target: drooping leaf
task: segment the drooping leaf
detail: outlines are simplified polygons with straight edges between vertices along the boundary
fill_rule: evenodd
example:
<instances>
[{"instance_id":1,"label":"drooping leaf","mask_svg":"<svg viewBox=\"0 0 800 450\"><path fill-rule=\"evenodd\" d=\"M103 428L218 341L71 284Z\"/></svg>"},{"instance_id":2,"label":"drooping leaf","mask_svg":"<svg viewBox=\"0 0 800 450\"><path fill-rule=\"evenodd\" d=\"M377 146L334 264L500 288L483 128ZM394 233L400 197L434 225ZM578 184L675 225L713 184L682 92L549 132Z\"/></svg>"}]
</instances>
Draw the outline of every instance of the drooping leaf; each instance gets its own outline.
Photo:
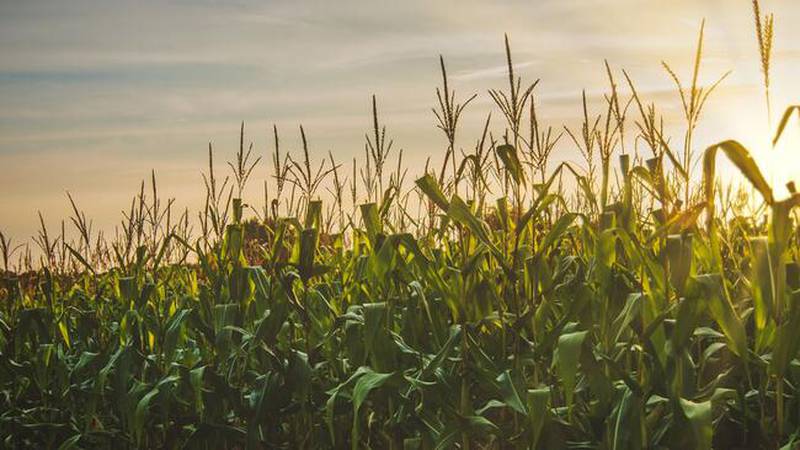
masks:
<instances>
[{"instance_id":1,"label":"drooping leaf","mask_svg":"<svg viewBox=\"0 0 800 450\"><path fill-rule=\"evenodd\" d=\"M424 194L437 206L444 212L447 212L448 208L448 203L446 198L442 192L438 183L432 175L426 173L426 175L416 180L415 183Z\"/></svg>"}]
</instances>

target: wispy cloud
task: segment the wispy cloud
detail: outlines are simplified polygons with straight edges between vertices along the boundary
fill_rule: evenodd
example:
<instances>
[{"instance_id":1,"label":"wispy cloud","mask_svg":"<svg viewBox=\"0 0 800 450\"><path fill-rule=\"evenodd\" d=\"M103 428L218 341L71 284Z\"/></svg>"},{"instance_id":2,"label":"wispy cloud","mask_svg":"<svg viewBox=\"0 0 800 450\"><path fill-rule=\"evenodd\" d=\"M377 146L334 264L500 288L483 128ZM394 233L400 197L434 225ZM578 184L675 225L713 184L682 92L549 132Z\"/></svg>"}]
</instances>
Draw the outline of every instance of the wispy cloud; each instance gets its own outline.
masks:
<instances>
[{"instance_id":1,"label":"wispy cloud","mask_svg":"<svg viewBox=\"0 0 800 450\"><path fill-rule=\"evenodd\" d=\"M508 65L498 65L493 67L471 70L463 70L453 75L452 78L458 80L477 80L507 76ZM520 63L513 63L514 71L518 71L525 68L533 66L536 62L534 61L528 61Z\"/></svg>"}]
</instances>

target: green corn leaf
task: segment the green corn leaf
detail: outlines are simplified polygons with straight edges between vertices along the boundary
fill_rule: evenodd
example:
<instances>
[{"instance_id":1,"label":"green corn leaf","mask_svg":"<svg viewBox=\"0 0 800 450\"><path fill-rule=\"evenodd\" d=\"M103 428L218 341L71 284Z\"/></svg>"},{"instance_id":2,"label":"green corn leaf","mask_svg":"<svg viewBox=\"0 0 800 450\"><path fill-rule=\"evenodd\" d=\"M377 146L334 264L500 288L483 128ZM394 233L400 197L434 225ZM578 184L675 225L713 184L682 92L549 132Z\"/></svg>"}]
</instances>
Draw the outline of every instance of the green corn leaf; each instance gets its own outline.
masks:
<instances>
[{"instance_id":1,"label":"green corn leaf","mask_svg":"<svg viewBox=\"0 0 800 450\"><path fill-rule=\"evenodd\" d=\"M527 408L525 403L519 395L509 370L506 370L497 377L495 381L499 387L500 393L502 395L503 401L506 405L521 414L526 415L528 414Z\"/></svg>"},{"instance_id":2,"label":"green corn leaf","mask_svg":"<svg viewBox=\"0 0 800 450\"><path fill-rule=\"evenodd\" d=\"M544 257L546 252L550 251L551 247L558 243L559 241L569 228L578 216L573 213L566 213L558 219L542 240L537 251L536 257L540 259Z\"/></svg>"},{"instance_id":3,"label":"green corn leaf","mask_svg":"<svg viewBox=\"0 0 800 450\"><path fill-rule=\"evenodd\" d=\"M524 184L525 181L523 169L517 154L517 150L511 145L505 144L497 146L496 151L501 161L502 161L507 172L512 178L517 185Z\"/></svg>"},{"instance_id":4,"label":"green corn leaf","mask_svg":"<svg viewBox=\"0 0 800 450\"><path fill-rule=\"evenodd\" d=\"M134 415L133 424L133 432L135 440L141 446L142 435L143 437L145 423L153 400L160 392L159 388L156 386L142 397L137 404Z\"/></svg>"},{"instance_id":5,"label":"green corn leaf","mask_svg":"<svg viewBox=\"0 0 800 450\"><path fill-rule=\"evenodd\" d=\"M303 229L299 234L299 238L295 246L295 250L293 258L293 262L296 266L303 280L309 280L315 273L315 257L317 249L319 234L318 229Z\"/></svg>"},{"instance_id":6,"label":"green corn leaf","mask_svg":"<svg viewBox=\"0 0 800 450\"><path fill-rule=\"evenodd\" d=\"M769 253L769 243L767 237L753 237L749 239L751 258L751 282L754 308L754 315L756 328L759 332L763 331L772 314L774 300L773 299L773 282L774 272L771 259Z\"/></svg>"},{"instance_id":7,"label":"green corn leaf","mask_svg":"<svg viewBox=\"0 0 800 450\"><path fill-rule=\"evenodd\" d=\"M623 334L628 331L630 325L639 314L640 304L643 300L644 295L640 292L636 292L628 295L624 306L613 322L612 330L616 330L614 338L614 342L619 342Z\"/></svg>"},{"instance_id":8,"label":"green corn leaf","mask_svg":"<svg viewBox=\"0 0 800 450\"><path fill-rule=\"evenodd\" d=\"M377 243L376 238L378 235L382 233L383 229L382 223L379 215L377 205L374 203L368 203L360 205L361 216L370 239L373 243Z\"/></svg>"},{"instance_id":9,"label":"green corn leaf","mask_svg":"<svg viewBox=\"0 0 800 450\"><path fill-rule=\"evenodd\" d=\"M398 378L397 373L383 373L375 372L368 367L361 366L353 376L333 390L328 400L326 408L327 412L327 419L332 441L336 440L333 425L333 418L335 401L336 397L341 390L354 383L352 394L353 416L353 422L351 436L353 450L359 448L360 442L360 428L359 424L360 420L359 414L361 406L371 391L380 387L394 379Z\"/></svg>"},{"instance_id":10,"label":"green corn leaf","mask_svg":"<svg viewBox=\"0 0 800 450\"><path fill-rule=\"evenodd\" d=\"M321 225L322 207L322 202L318 200L313 201L309 201L304 222L304 228L308 229L313 228L319 229Z\"/></svg>"},{"instance_id":11,"label":"green corn leaf","mask_svg":"<svg viewBox=\"0 0 800 450\"><path fill-rule=\"evenodd\" d=\"M744 326L729 299L721 278L720 274L706 274L693 277L695 294L705 301L710 313L725 335L733 352L741 358L747 358L748 353L746 333Z\"/></svg>"},{"instance_id":12,"label":"green corn leaf","mask_svg":"<svg viewBox=\"0 0 800 450\"><path fill-rule=\"evenodd\" d=\"M213 306L214 331L216 335L216 346L222 351L227 351L230 347L232 340L232 333L229 327L235 325L238 316L239 308L239 304L233 303L228 304L221 304Z\"/></svg>"},{"instance_id":13,"label":"green corn leaf","mask_svg":"<svg viewBox=\"0 0 800 450\"><path fill-rule=\"evenodd\" d=\"M64 243L66 247L72 255L74 257L91 273L97 275L92 265L76 250L68 244Z\"/></svg>"},{"instance_id":14,"label":"green corn leaf","mask_svg":"<svg viewBox=\"0 0 800 450\"><path fill-rule=\"evenodd\" d=\"M382 386L396 376L395 372L389 373L380 373L369 370L364 373L357 381L353 389L352 399L354 415L357 416L363 403L371 391ZM357 436L354 436L354 441L357 440Z\"/></svg>"},{"instance_id":15,"label":"green corn leaf","mask_svg":"<svg viewBox=\"0 0 800 450\"><path fill-rule=\"evenodd\" d=\"M458 195L454 195L451 199L447 212L448 217L455 221L460 223L469 229L478 239L478 240L491 249L494 254L498 255L502 254L492 241L487 231L484 223L477 217L473 214L469 207Z\"/></svg>"},{"instance_id":16,"label":"green corn leaf","mask_svg":"<svg viewBox=\"0 0 800 450\"><path fill-rule=\"evenodd\" d=\"M776 146L782 135L793 113L797 112L800 117L800 105L792 105L787 108L784 112L780 121L775 135L772 141L773 147Z\"/></svg>"},{"instance_id":17,"label":"green corn leaf","mask_svg":"<svg viewBox=\"0 0 800 450\"><path fill-rule=\"evenodd\" d=\"M170 318L168 322L164 338L164 348L163 350L168 359L172 359L174 353L177 345L181 337L184 324L187 320L192 312L192 309L181 309Z\"/></svg>"},{"instance_id":18,"label":"green corn leaf","mask_svg":"<svg viewBox=\"0 0 800 450\"><path fill-rule=\"evenodd\" d=\"M415 183L422 192L436 205L444 212L448 212L448 202L436 180L432 175L426 173L426 175L416 180Z\"/></svg>"},{"instance_id":19,"label":"green corn leaf","mask_svg":"<svg viewBox=\"0 0 800 450\"><path fill-rule=\"evenodd\" d=\"M194 398L194 406L200 417L203 417L203 412L205 408L205 404L203 396L203 390L205 371L207 366L203 366L192 369L189 373L189 380Z\"/></svg>"},{"instance_id":20,"label":"green corn leaf","mask_svg":"<svg viewBox=\"0 0 800 450\"><path fill-rule=\"evenodd\" d=\"M783 378L787 371L791 362L796 358L800 347L800 291L796 291L791 294L790 298L791 304L788 315L780 325L778 325L775 331L775 341L769 368L769 372L775 375L779 378Z\"/></svg>"},{"instance_id":21,"label":"green corn leaf","mask_svg":"<svg viewBox=\"0 0 800 450\"><path fill-rule=\"evenodd\" d=\"M643 448L641 435L643 412L640 406L639 398L627 387L623 387L622 392L621 400L617 405L612 417L613 429L612 445L611 450L638 450Z\"/></svg>"},{"instance_id":22,"label":"green corn leaf","mask_svg":"<svg viewBox=\"0 0 800 450\"><path fill-rule=\"evenodd\" d=\"M668 235L666 241L666 252L669 263L669 267L670 281L672 285L679 293L683 292L688 278L691 273L692 267L692 235Z\"/></svg>"},{"instance_id":23,"label":"green corn leaf","mask_svg":"<svg viewBox=\"0 0 800 450\"><path fill-rule=\"evenodd\" d=\"M225 253L230 261L234 262L238 262L242 255L244 240L244 227L240 224L231 224L226 227L224 246L225 246Z\"/></svg>"},{"instance_id":24,"label":"green corn leaf","mask_svg":"<svg viewBox=\"0 0 800 450\"><path fill-rule=\"evenodd\" d=\"M536 448L549 413L549 406L551 394L550 388L538 388L527 390L527 406L529 413L529 418L531 422L531 428L532 432L530 448Z\"/></svg>"},{"instance_id":25,"label":"green corn leaf","mask_svg":"<svg viewBox=\"0 0 800 450\"><path fill-rule=\"evenodd\" d=\"M77 434L65 440L58 448L58 450L70 450L82 448L78 445L82 437L82 434Z\"/></svg>"},{"instance_id":26,"label":"green corn leaf","mask_svg":"<svg viewBox=\"0 0 800 450\"><path fill-rule=\"evenodd\" d=\"M695 439L695 448L699 450L711 449L712 437L713 432L712 427L712 414L711 401L695 402L680 398L679 403L683 413L690 423Z\"/></svg>"},{"instance_id":27,"label":"green corn leaf","mask_svg":"<svg viewBox=\"0 0 800 450\"><path fill-rule=\"evenodd\" d=\"M349 378L334 388L327 392L329 396L326 402L325 413L325 419L329 432L332 443L336 443L334 422L336 401L341 393L356 383L364 374L372 372L371 368L364 366L360 366Z\"/></svg>"},{"instance_id":28,"label":"green corn leaf","mask_svg":"<svg viewBox=\"0 0 800 450\"><path fill-rule=\"evenodd\" d=\"M587 335L588 331L579 331L563 334L558 339L558 373L563 386L568 409L572 406L579 361L582 347Z\"/></svg>"},{"instance_id":29,"label":"green corn leaf","mask_svg":"<svg viewBox=\"0 0 800 450\"><path fill-rule=\"evenodd\" d=\"M69 332L65 319L63 319L58 322L58 328L62 338L69 349L70 347L71 349L71 341Z\"/></svg>"}]
</instances>

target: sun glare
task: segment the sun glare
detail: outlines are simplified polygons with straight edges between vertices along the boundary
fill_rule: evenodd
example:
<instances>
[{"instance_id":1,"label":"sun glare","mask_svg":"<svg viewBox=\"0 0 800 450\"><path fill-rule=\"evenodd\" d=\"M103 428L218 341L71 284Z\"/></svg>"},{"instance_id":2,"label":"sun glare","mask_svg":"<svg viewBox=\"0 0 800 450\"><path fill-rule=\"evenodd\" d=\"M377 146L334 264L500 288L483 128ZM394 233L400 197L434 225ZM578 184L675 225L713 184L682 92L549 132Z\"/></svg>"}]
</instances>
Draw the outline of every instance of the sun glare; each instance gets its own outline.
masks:
<instances>
[{"instance_id":1,"label":"sun glare","mask_svg":"<svg viewBox=\"0 0 800 450\"><path fill-rule=\"evenodd\" d=\"M791 122L774 148L771 143L772 136L761 138L761 144L752 147L754 158L772 187L776 198L783 199L789 195L787 184L791 182L800 183L800 146L800 135Z\"/></svg>"},{"instance_id":2,"label":"sun glare","mask_svg":"<svg viewBox=\"0 0 800 450\"><path fill-rule=\"evenodd\" d=\"M773 125L768 128L766 115L761 108L753 108L752 112L748 114L737 111L733 127L719 132L728 139L736 140L749 150L757 165L773 190L776 199L780 200L786 198L789 194L787 183L792 182L800 185L800 137L800 133L797 129L797 117L791 117L780 139L774 147L772 143L777 125L784 110L773 112ZM719 170L718 176L723 184L730 183L750 186L743 176L726 158L718 157Z\"/></svg>"}]
</instances>

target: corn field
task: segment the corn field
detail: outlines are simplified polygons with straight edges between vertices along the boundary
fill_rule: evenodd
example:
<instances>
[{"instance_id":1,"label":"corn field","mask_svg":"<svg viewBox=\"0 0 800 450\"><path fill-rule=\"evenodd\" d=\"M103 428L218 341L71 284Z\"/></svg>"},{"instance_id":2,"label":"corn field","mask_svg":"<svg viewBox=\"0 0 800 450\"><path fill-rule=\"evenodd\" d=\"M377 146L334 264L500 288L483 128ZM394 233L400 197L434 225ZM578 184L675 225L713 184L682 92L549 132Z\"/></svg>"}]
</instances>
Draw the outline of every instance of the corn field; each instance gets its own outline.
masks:
<instances>
[{"instance_id":1,"label":"corn field","mask_svg":"<svg viewBox=\"0 0 800 450\"><path fill-rule=\"evenodd\" d=\"M723 137L714 146L697 150L692 141L704 105L717 84L699 86L703 35L701 30L689 85L665 64L683 108L685 133L670 141L657 106L641 98L629 73L605 65L608 87L600 112L592 112L584 95L580 127L562 128L540 122L536 86L516 74L507 38L508 87L486 93L495 106L476 144L465 150L458 143L459 120L475 97L455 94L441 58L442 86L436 89L434 119L444 138L444 153L410 174L372 99L373 126L365 138L364 157L345 165L331 153L321 159L301 126L301 151L283 151L277 127L269 157L262 161L241 127L240 147L221 170L211 147L202 180L206 201L200 212L176 211L173 200L160 197L155 172L133 197L113 235L100 234L70 195L73 213L54 234L43 224L28 247L0 234L3 269L0 288L0 433L4 448L143 448L260 449L264 448L487 449L675 449L796 448L800 443L800 237L796 223L800 192L780 200L746 148ZM767 102L772 18L756 12ZM727 159L747 181L745 189L719 182L716 164ZM268 166L263 199L245 202L243 191ZM565 147L579 151L582 162L552 164L554 153ZM777 123L775 141L791 129L794 106Z\"/></svg>"}]
</instances>

